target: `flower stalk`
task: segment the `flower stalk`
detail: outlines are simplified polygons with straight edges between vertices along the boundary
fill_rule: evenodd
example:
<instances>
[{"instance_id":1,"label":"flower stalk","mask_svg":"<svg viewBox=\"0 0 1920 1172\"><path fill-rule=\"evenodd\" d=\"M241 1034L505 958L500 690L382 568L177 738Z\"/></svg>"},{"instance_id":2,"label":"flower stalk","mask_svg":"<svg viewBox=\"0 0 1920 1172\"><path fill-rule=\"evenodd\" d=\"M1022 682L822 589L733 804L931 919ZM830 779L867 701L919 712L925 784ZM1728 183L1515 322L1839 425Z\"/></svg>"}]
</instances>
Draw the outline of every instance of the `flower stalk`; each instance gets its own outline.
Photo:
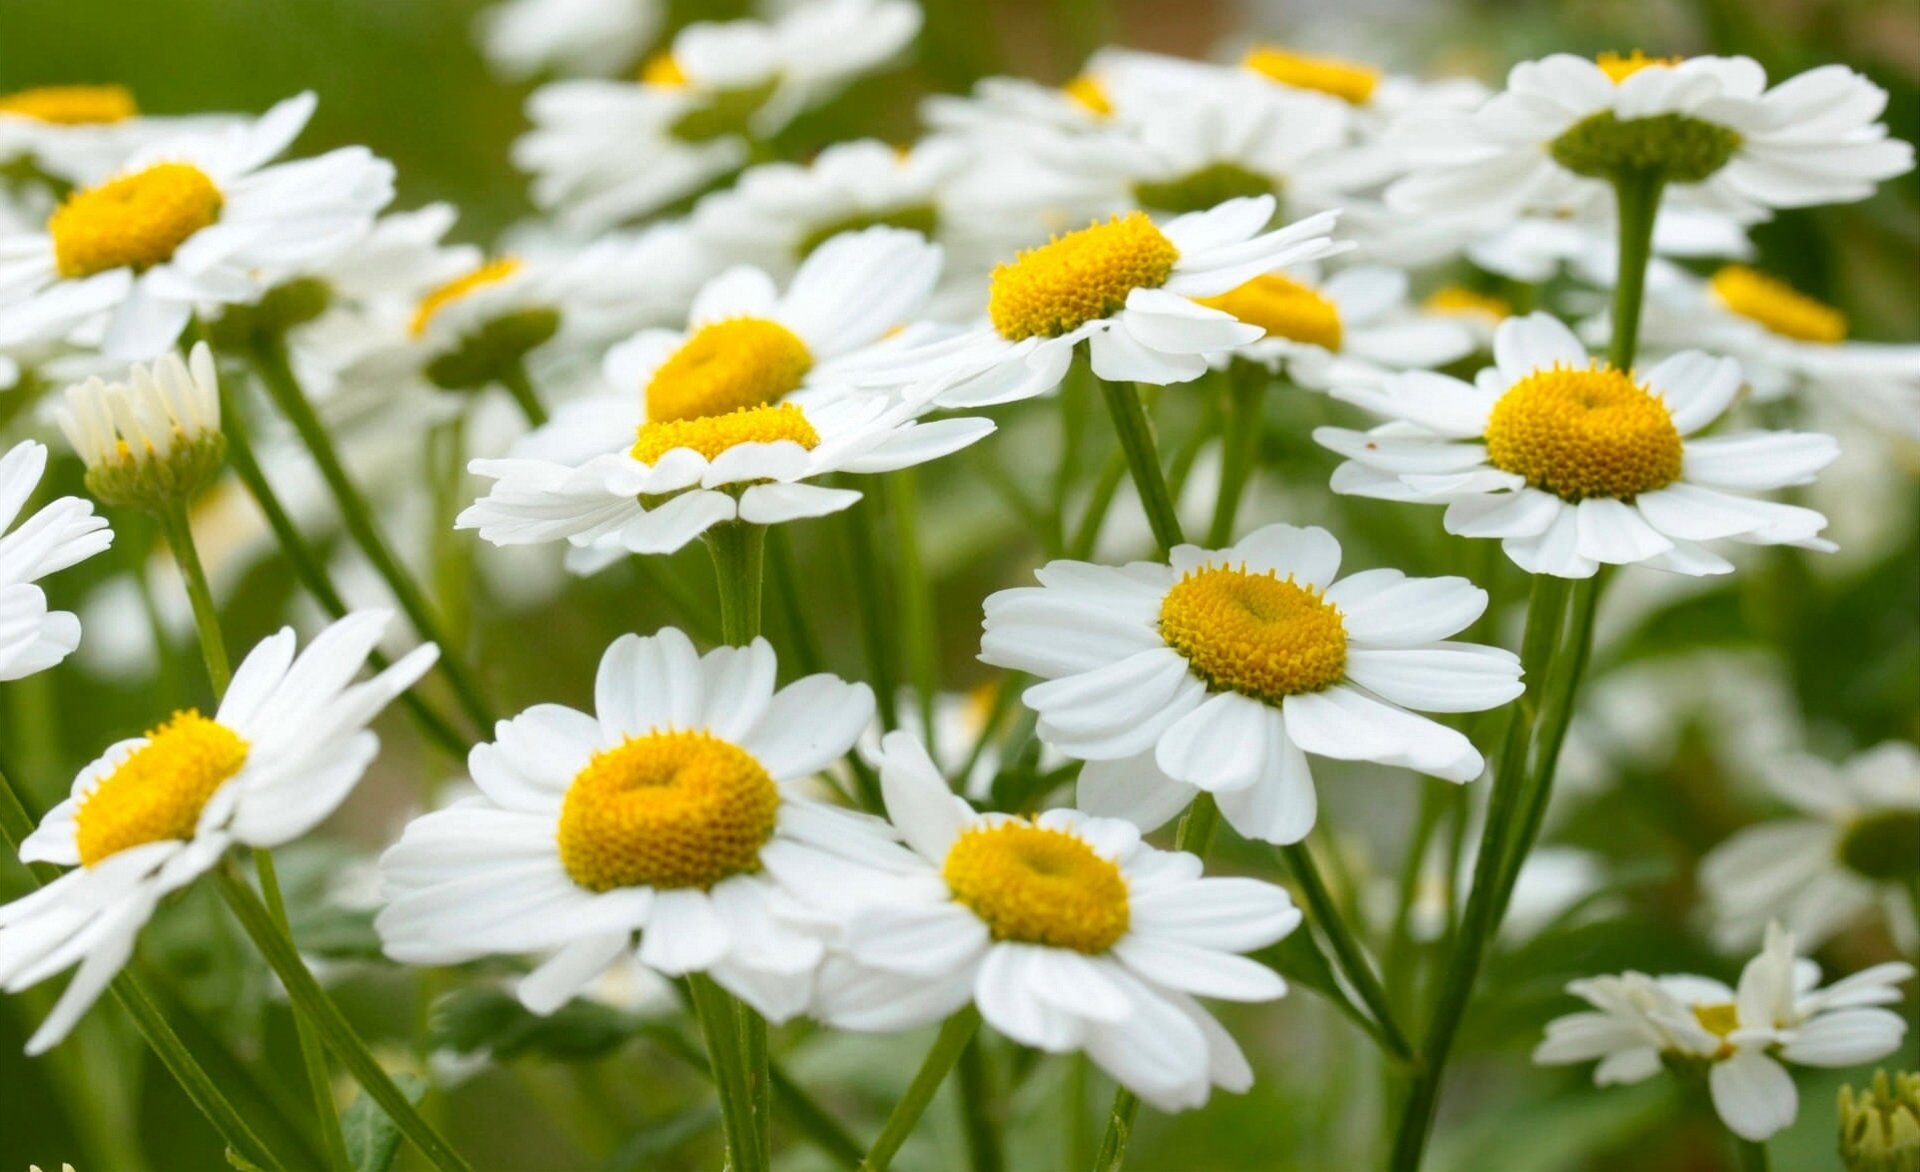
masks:
<instances>
[{"instance_id":1,"label":"flower stalk","mask_svg":"<svg viewBox=\"0 0 1920 1172\"><path fill-rule=\"evenodd\" d=\"M900 1147L910 1135L941 1085L977 1032L981 1019L977 1009L969 1004L945 1022L911 1083L889 1116L880 1134L869 1149L860 1172L885 1172Z\"/></svg>"}]
</instances>

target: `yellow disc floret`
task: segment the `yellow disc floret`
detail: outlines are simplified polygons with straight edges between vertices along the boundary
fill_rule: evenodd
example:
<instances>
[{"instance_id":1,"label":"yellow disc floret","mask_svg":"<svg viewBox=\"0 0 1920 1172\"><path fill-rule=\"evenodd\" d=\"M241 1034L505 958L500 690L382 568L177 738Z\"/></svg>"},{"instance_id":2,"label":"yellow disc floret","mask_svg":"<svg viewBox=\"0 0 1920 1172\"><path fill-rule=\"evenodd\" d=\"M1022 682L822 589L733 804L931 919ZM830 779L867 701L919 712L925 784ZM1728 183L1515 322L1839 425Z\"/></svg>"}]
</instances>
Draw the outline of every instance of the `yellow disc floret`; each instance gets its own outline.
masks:
<instances>
[{"instance_id":1,"label":"yellow disc floret","mask_svg":"<svg viewBox=\"0 0 1920 1172\"><path fill-rule=\"evenodd\" d=\"M169 260L184 241L217 221L224 203L222 192L204 172L185 162L160 163L73 193L51 216L46 227L52 238L57 268L62 276L75 279L126 266L141 271Z\"/></svg>"},{"instance_id":2,"label":"yellow disc floret","mask_svg":"<svg viewBox=\"0 0 1920 1172\"><path fill-rule=\"evenodd\" d=\"M640 71L639 80L644 84L668 88L681 88L686 86L689 80L678 60L671 52L659 52L646 59Z\"/></svg>"},{"instance_id":3,"label":"yellow disc floret","mask_svg":"<svg viewBox=\"0 0 1920 1172\"><path fill-rule=\"evenodd\" d=\"M1163 640L1187 659L1193 671L1215 691L1232 691L1268 702L1277 702L1287 696L1323 690L1344 678L1348 643L1341 613L1316 590L1274 573L1209 565L1186 573L1168 592L1161 605L1158 627Z\"/></svg>"},{"instance_id":4,"label":"yellow disc floret","mask_svg":"<svg viewBox=\"0 0 1920 1172\"><path fill-rule=\"evenodd\" d=\"M1019 253L1015 261L997 266L992 275L989 303L989 317L1001 337L1014 341L1032 337L1059 337L1091 321L1119 312L1134 289L1160 287L1168 280L1180 251L1144 213L1135 211L1053 239L1049 244Z\"/></svg>"},{"instance_id":5,"label":"yellow disc floret","mask_svg":"<svg viewBox=\"0 0 1920 1172\"><path fill-rule=\"evenodd\" d=\"M522 261L512 257L502 257L487 262L475 269L434 288L420 298L409 325L410 335L415 338L423 336L436 314L452 303L484 287L501 282L522 268Z\"/></svg>"},{"instance_id":6,"label":"yellow disc floret","mask_svg":"<svg viewBox=\"0 0 1920 1172\"><path fill-rule=\"evenodd\" d=\"M1372 95L1381 77L1379 70L1362 64L1341 59L1298 54L1276 46L1256 46L1247 53L1242 62L1243 66L1272 80L1295 88L1312 90L1328 94L1355 105L1365 104Z\"/></svg>"},{"instance_id":7,"label":"yellow disc floret","mask_svg":"<svg viewBox=\"0 0 1920 1172\"><path fill-rule=\"evenodd\" d=\"M1343 326L1337 305L1310 286L1278 274L1266 274L1252 279L1220 295L1197 299L1200 303L1226 312L1246 323L1260 326L1267 335L1322 347L1330 351L1339 351L1343 336Z\"/></svg>"},{"instance_id":8,"label":"yellow disc floret","mask_svg":"<svg viewBox=\"0 0 1920 1172\"><path fill-rule=\"evenodd\" d=\"M1113 106L1104 86L1094 77L1088 74L1079 74L1060 86L1062 94L1092 114L1103 118L1113 114Z\"/></svg>"},{"instance_id":9,"label":"yellow disc floret","mask_svg":"<svg viewBox=\"0 0 1920 1172\"><path fill-rule=\"evenodd\" d=\"M710 461L729 449L744 443L770 443L786 439L810 451L820 443L820 437L803 412L793 404L782 403L764 407L742 408L727 414L694 419L642 423L630 454L634 460L651 465L669 451L682 448L694 450Z\"/></svg>"},{"instance_id":10,"label":"yellow disc floret","mask_svg":"<svg viewBox=\"0 0 1920 1172\"><path fill-rule=\"evenodd\" d=\"M157 841L192 839L203 808L220 786L238 774L247 760L249 745L234 731L191 710L180 712L148 733L146 743L133 751L82 800L74 816L77 849L82 863L89 867L123 850Z\"/></svg>"},{"instance_id":11,"label":"yellow disc floret","mask_svg":"<svg viewBox=\"0 0 1920 1172\"><path fill-rule=\"evenodd\" d=\"M948 852L942 874L954 897L985 921L995 939L1072 949L1086 954L1102 953L1124 937L1130 922L1129 888L1118 866L1097 854L1087 842L1071 833L1043 828L1026 821L1013 821L973 827L960 835Z\"/></svg>"},{"instance_id":12,"label":"yellow disc floret","mask_svg":"<svg viewBox=\"0 0 1920 1172\"><path fill-rule=\"evenodd\" d=\"M1574 502L1593 497L1629 498L1659 489L1679 478L1682 470L1682 442L1664 402L1617 369L1597 365L1583 370L1561 367L1538 371L1514 384L1494 405L1484 436L1490 464L1525 478L1528 484Z\"/></svg>"},{"instance_id":13,"label":"yellow disc floret","mask_svg":"<svg viewBox=\"0 0 1920 1172\"><path fill-rule=\"evenodd\" d=\"M1734 1003L1720 1003L1693 1006L1692 1011L1697 1023L1708 1032L1722 1041L1713 1058L1720 1060L1732 1057L1735 1051L1727 1039L1740 1025L1738 1009Z\"/></svg>"},{"instance_id":14,"label":"yellow disc floret","mask_svg":"<svg viewBox=\"0 0 1920 1172\"><path fill-rule=\"evenodd\" d=\"M34 88L0 96L0 115L11 115L56 125L92 125L116 123L136 116L138 111L130 91L119 85L65 85Z\"/></svg>"},{"instance_id":15,"label":"yellow disc floret","mask_svg":"<svg viewBox=\"0 0 1920 1172\"><path fill-rule=\"evenodd\" d=\"M1432 313L1448 316L1480 319L1490 324L1500 322L1512 314L1512 306L1504 299L1495 295L1479 292L1457 284L1448 284L1436 290L1423 301L1423 308Z\"/></svg>"},{"instance_id":16,"label":"yellow disc floret","mask_svg":"<svg viewBox=\"0 0 1920 1172\"><path fill-rule=\"evenodd\" d=\"M741 748L701 730L652 732L596 754L571 783L563 801L557 835L561 862L576 884L597 892L632 886L706 889L732 875L759 870L759 849L772 836L780 799L777 787L758 760Z\"/></svg>"},{"instance_id":17,"label":"yellow disc floret","mask_svg":"<svg viewBox=\"0 0 1920 1172\"><path fill-rule=\"evenodd\" d=\"M780 322L757 317L736 317L708 324L695 332L657 368L645 389L647 419L654 421L693 420L771 404L800 386L814 363L807 343Z\"/></svg>"},{"instance_id":18,"label":"yellow disc floret","mask_svg":"<svg viewBox=\"0 0 1920 1172\"><path fill-rule=\"evenodd\" d=\"M1610 52L1601 53L1596 58L1596 63L1603 73L1616 85L1632 75L1652 66L1672 67L1679 64L1685 59L1679 56L1663 57L1647 57L1639 48L1626 55Z\"/></svg>"},{"instance_id":19,"label":"yellow disc floret","mask_svg":"<svg viewBox=\"0 0 1920 1172\"><path fill-rule=\"evenodd\" d=\"M1710 280L1711 291L1728 310L1753 321L1775 334L1802 341L1830 344L1841 342L1847 337L1848 321L1843 312L1798 292L1782 282L1747 266L1731 265L1722 268Z\"/></svg>"}]
</instances>

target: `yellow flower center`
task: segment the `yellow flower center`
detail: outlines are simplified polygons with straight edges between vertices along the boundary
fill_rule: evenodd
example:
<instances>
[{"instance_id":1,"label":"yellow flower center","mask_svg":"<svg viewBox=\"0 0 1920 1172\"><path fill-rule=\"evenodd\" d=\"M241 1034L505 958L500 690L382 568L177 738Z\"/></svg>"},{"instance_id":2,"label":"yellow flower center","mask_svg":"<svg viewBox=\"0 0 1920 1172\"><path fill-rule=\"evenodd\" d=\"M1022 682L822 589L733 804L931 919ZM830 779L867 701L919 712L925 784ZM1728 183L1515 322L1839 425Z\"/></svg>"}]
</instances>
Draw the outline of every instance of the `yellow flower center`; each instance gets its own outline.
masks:
<instances>
[{"instance_id":1,"label":"yellow flower center","mask_svg":"<svg viewBox=\"0 0 1920 1172\"><path fill-rule=\"evenodd\" d=\"M1290 695L1320 691L1342 680L1346 664L1347 639L1341 612L1315 589L1298 585L1291 576L1282 580L1271 570L1262 573L1211 565L1186 573L1163 598L1158 627L1163 640L1187 659L1193 671L1215 691L1232 691L1272 703Z\"/></svg>"},{"instance_id":2,"label":"yellow flower center","mask_svg":"<svg viewBox=\"0 0 1920 1172\"><path fill-rule=\"evenodd\" d=\"M1136 211L1057 237L1046 245L1020 252L1014 261L997 266L992 274L988 316L1001 336L1012 341L1033 337L1059 337L1089 322L1117 313L1135 288L1158 288L1167 281L1179 256L1178 250L1144 213Z\"/></svg>"},{"instance_id":3,"label":"yellow flower center","mask_svg":"<svg viewBox=\"0 0 1920 1172\"><path fill-rule=\"evenodd\" d=\"M34 88L0 96L0 115L11 115L56 125L83 125L116 123L136 116L138 112L130 90L118 85L67 85Z\"/></svg>"},{"instance_id":4,"label":"yellow flower center","mask_svg":"<svg viewBox=\"0 0 1920 1172\"><path fill-rule=\"evenodd\" d=\"M1535 372L1512 386L1494 405L1485 435L1490 464L1525 478L1528 484L1574 502L1595 496L1627 499L1665 487L1681 476L1683 445L1665 404L1618 369L1597 365L1586 369L1556 368Z\"/></svg>"},{"instance_id":5,"label":"yellow flower center","mask_svg":"<svg viewBox=\"0 0 1920 1172\"><path fill-rule=\"evenodd\" d=\"M1685 59L1681 56L1659 57L1648 57L1640 49L1635 49L1628 56L1606 51L1596 56L1596 64L1616 86L1630 76L1648 67L1655 66L1671 67L1679 64Z\"/></svg>"},{"instance_id":6,"label":"yellow flower center","mask_svg":"<svg viewBox=\"0 0 1920 1172\"><path fill-rule=\"evenodd\" d=\"M672 88L686 87L689 80L677 59L671 52L664 51L652 55L643 64L638 78L644 84Z\"/></svg>"},{"instance_id":7,"label":"yellow flower center","mask_svg":"<svg viewBox=\"0 0 1920 1172\"><path fill-rule=\"evenodd\" d=\"M970 828L953 843L943 865L943 876L955 898L984 920L995 939L1065 948L1088 954L1104 952L1124 936L1130 924L1129 886L1117 865L1097 854L1082 838L1019 820Z\"/></svg>"},{"instance_id":8,"label":"yellow flower center","mask_svg":"<svg viewBox=\"0 0 1920 1172\"><path fill-rule=\"evenodd\" d=\"M1428 312L1449 316L1481 319L1491 324L1500 322L1512 314L1512 307L1505 299L1491 294L1482 293L1457 284L1448 284L1436 290L1425 299L1423 306Z\"/></svg>"},{"instance_id":9,"label":"yellow flower center","mask_svg":"<svg viewBox=\"0 0 1920 1172\"><path fill-rule=\"evenodd\" d=\"M46 227L52 238L57 268L62 276L75 279L123 267L143 270L167 261L187 239L218 220L224 201L221 191L205 173L188 163L162 163L72 193L50 218Z\"/></svg>"},{"instance_id":10,"label":"yellow flower center","mask_svg":"<svg viewBox=\"0 0 1920 1172\"><path fill-rule=\"evenodd\" d=\"M770 443L787 439L810 451L818 445L821 438L798 406L784 403L766 406L741 408L726 414L686 420L650 421L641 425L629 455L649 466L673 449L691 448L710 461L732 447L746 443Z\"/></svg>"},{"instance_id":11,"label":"yellow flower center","mask_svg":"<svg viewBox=\"0 0 1920 1172\"><path fill-rule=\"evenodd\" d=\"M1723 1060L1734 1055L1734 1047L1725 1039L1739 1027L1738 1008L1733 1002L1708 1005L1696 1005L1692 1007L1693 1015L1700 1026L1722 1041L1713 1058L1717 1060Z\"/></svg>"},{"instance_id":12,"label":"yellow flower center","mask_svg":"<svg viewBox=\"0 0 1920 1172\"><path fill-rule=\"evenodd\" d=\"M1841 311L1798 292L1782 282L1747 266L1729 265L1719 270L1710 280L1711 291L1728 310L1753 321L1775 334L1802 341L1830 344L1841 342L1847 337L1848 321Z\"/></svg>"},{"instance_id":13,"label":"yellow flower center","mask_svg":"<svg viewBox=\"0 0 1920 1172\"><path fill-rule=\"evenodd\" d=\"M1113 114L1113 106L1105 89L1097 79L1087 74L1079 74L1060 86L1062 94L1089 112L1103 118Z\"/></svg>"},{"instance_id":14,"label":"yellow flower center","mask_svg":"<svg viewBox=\"0 0 1920 1172\"><path fill-rule=\"evenodd\" d=\"M119 852L152 842L192 838L203 808L220 786L240 772L249 755L249 744L229 728L186 709L147 733L147 742L132 752L84 798L75 814L76 843L82 863L89 867Z\"/></svg>"},{"instance_id":15,"label":"yellow flower center","mask_svg":"<svg viewBox=\"0 0 1920 1172\"><path fill-rule=\"evenodd\" d=\"M563 801L557 836L561 862L578 885L597 892L632 886L706 889L732 875L759 870L759 849L773 834L780 798L777 787L762 765L745 750L703 731L656 731L597 753L571 783Z\"/></svg>"},{"instance_id":16,"label":"yellow flower center","mask_svg":"<svg viewBox=\"0 0 1920 1172\"><path fill-rule=\"evenodd\" d=\"M657 368L645 390L647 418L652 421L692 420L772 404L800 386L814 361L806 343L781 323L762 318L738 317L708 324L694 333Z\"/></svg>"},{"instance_id":17,"label":"yellow flower center","mask_svg":"<svg viewBox=\"0 0 1920 1172\"><path fill-rule=\"evenodd\" d=\"M1377 69L1358 63L1335 58L1310 56L1291 52L1277 46L1256 46L1243 57L1242 65L1274 81L1293 87L1326 93L1355 105L1364 104L1373 94L1381 75Z\"/></svg>"},{"instance_id":18,"label":"yellow flower center","mask_svg":"<svg viewBox=\"0 0 1920 1172\"><path fill-rule=\"evenodd\" d=\"M1330 351L1339 351L1344 329L1337 306L1311 286L1278 274L1268 274L1256 277L1237 287L1217 296L1197 299L1200 303L1230 314L1243 322L1259 326L1270 336L1320 346Z\"/></svg>"},{"instance_id":19,"label":"yellow flower center","mask_svg":"<svg viewBox=\"0 0 1920 1172\"><path fill-rule=\"evenodd\" d=\"M409 325L410 335L415 338L423 336L435 316L444 308L479 289L503 281L522 267L522 261L512 257L501 257L485 263L472 271L451 280L433 289L421 297Z\"/></svg>"}]
</instances>

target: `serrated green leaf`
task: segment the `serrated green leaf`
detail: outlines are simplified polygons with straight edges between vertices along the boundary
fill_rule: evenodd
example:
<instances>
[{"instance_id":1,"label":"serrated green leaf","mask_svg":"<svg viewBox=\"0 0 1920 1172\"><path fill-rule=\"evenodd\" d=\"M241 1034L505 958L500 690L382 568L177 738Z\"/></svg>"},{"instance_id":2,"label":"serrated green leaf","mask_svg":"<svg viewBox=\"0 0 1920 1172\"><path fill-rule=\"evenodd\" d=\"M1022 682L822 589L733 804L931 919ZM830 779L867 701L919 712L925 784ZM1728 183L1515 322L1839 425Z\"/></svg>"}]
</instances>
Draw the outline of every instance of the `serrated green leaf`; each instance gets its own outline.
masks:
<instances>
[{"instance_id":1,"label":"serrated green leaf","mask_svg":"<svg viewBox=\"0 0 1920 1172\"><path fill-rule=\"evenodd\" d=\"M349 1159L355 1172L388 1172L397 1154L401 1138L399 1129L375 1101L362 1093L342 1116L341 1125ZM401 1073L393 1075L394 1081L410 1102L417 1103L425 1092L427 1083L416 1076Z\"/></svg>"}]
</instances>

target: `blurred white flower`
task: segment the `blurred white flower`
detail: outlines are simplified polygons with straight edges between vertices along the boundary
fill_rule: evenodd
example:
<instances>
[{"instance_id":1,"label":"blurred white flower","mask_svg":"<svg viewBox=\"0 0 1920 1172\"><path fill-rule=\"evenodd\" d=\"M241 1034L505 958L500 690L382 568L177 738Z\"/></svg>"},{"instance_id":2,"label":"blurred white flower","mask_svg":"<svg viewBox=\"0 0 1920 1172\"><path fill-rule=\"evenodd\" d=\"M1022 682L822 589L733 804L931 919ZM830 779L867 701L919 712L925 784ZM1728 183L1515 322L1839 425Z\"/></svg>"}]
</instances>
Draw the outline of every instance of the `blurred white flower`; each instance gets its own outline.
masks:
<instances>
[{"instance_id":1,"label":"blurred white flower","mask_svg":"<svg viewBox=\"0 0 1920 1172\"><path fill-rule=\"evenodd\" d=\"M81 625L72 612L49 610L46 595L35 582L42 577L72 565L106 549L114 538L106 520L94 514L91 502L75 497L61 497L26 517L16 528L14 523L38 485L47 463L47 448L36 441L22 441L0 458L0 681L22 678L59 663L80 643Z\"/></svg>"},{"instance_id":2,"label":"blurred white flower","mask_svg":"<svg viewBox=\"0 0 1920 1172\"><path fill-rule=\"evenodd\" d=\"M660 0L504 0L480 12L475 27L487 59L500 74L516 81L549 69L565 73L607 76L632 65L665 16L666 5Z\"/></svg>"}]
</instances>

